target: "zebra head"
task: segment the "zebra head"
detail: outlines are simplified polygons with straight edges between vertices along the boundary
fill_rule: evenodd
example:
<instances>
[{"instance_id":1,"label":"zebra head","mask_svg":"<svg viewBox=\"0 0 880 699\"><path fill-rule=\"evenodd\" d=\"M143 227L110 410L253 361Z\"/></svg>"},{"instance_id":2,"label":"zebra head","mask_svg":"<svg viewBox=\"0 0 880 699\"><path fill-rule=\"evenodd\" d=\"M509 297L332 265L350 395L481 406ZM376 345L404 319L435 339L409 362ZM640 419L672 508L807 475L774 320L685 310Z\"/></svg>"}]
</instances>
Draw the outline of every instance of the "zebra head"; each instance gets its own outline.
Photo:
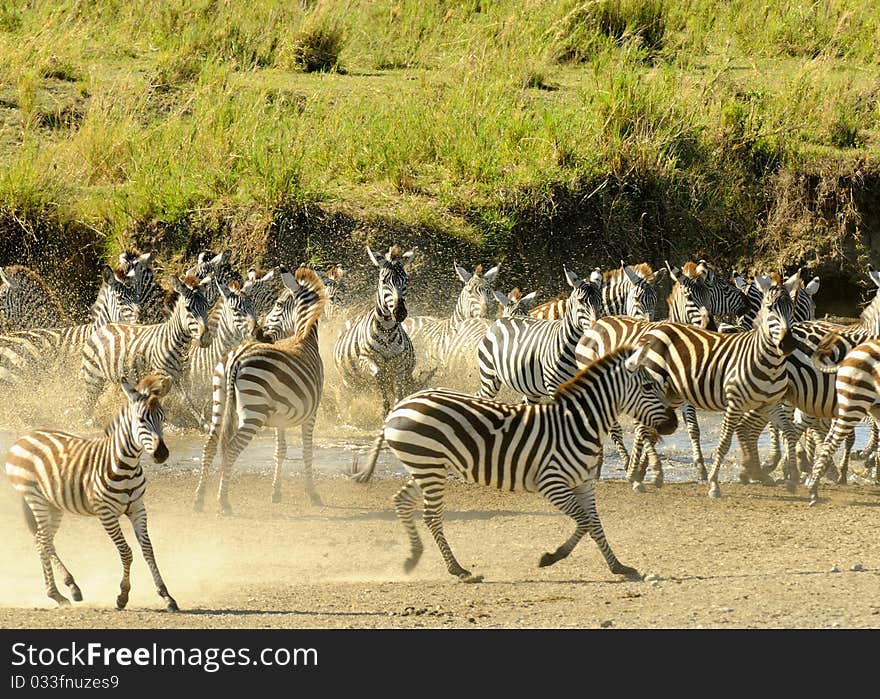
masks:
<instances>
[{"instance_id":1,"label":"zebra head","mask_svg":"<svg viewBox=\"0 0 880 699\"><path fill-rule=\"evenodd\" d=\"M526 295L523 295L518 287L513 289L506 295L498 291L494 291L495 297L499 305L498 317L528 317L529 313L529 309L533 306L537 292L533 291Z\"/></svg>"},{"instance_id":2,"label":"zebra head","mask_svg":"<svg viewBox=\"0 0 880 699\"><path fill-rule=\"evenodd\" d=\"M501 265L496 265L484 273L482 264L477 264L472 274L464 268L455 264L454 269L457 275L464 285L459 295L456 307L453 314L453 319L458 321L470 318L490 318L490 307L494 301L494 290L492 285Z\"/></svg>"},{"instance_id":3,"label":"zebra head","mask_svg":"<svg viewBox=\"0 0 880 699\"><path fill-rule=\"evenodd\" d=\"M285 288L269 313L259 334L260 341L271 343L290 336L300 337L312 327L322 312L326 299L319 275L308 267L300 267L292 274L286 267L280 266L280 276Z\"/></svg>"},{"instance_id":4,"label":"zebra head","mask_svg":"<svg viewBox=\"0 0 880 699\"><path fill-rule=\"evenodd\" d=\"M670 266L667 260L666 267L670 276L675 282L669 298L669 319L674 322L691 324L706 329L713 330L717 329L711 310L710 312L711 300L709 291L700 278L694 279L689 276L676 267Z\"/></svg>"},{"instance_id":5,"label":"zebra head","mask_svg":"<svg viewBox=\"0 0 880 699\"><path fill-rule=\"evenodd\" d=\"M800 322L814 320L816 316L816 306L813 296L818 292L820 285L820 279L817 275L808 283L804 285L801 276L804 271L802 267L799 271L785 282L787 287L794 277L794 291L792 295L794 306L794 322Z\"/></svg>"},{"instance_id":6,"label":"zebra head","mask_svg":"<svg viewBox=\"0 0 880 699\"><path fill-rule=\"evenodd\" d=\"M119 254L119 273L128 278L139 303L143 303L157 282L151 265L152 253L148 252L141 254L131 251Z\"/></svg>"},{"instance_id":7,"label":"zebra head","mask_svg":"<svg viewBox=\"0 0 880 699\"><path fill-rule=\"evenodd\" d=\"M208 313L210 309L210 305L207 300L206 288L214 287L214 282L210 276L200 281L189 274L183 280L173 275L171 278L172 288L178 295L175 304L173 314L182 324L191 338L198 341L202 348L209 347L211 340L210 334L206 332L208 323Z\"/></svg>"},{"instance_id":8,"label":"zebra head","mask_svg":"<svg viewBox=\"0 0 880 699\"><path fill-rule=\"evenodd\" d=\"M333 265L322 271L317 272L323 283L327 302L325 306L325 312L327 316L331 316L348 303L348 290L345 281L346 277L346 273L343 267L339 265Z\"/></svg>"},{"instance_id":9,"label":"zebra head","mask_svg":"<svg viewBox=\"0 0 880 699\"><path fill-rule=\"evenodd\" d=\"M107 264L102 269L102 278L103 282L96 301L91 308L91 316L94 324L99 325L110 323L126 323L133 324L138 322L141 310L141 303L134 288L128 284L129 276L122 280L115 271Z\"/></svg>"},{"instance_id":10,"label":"zebra head","mask_svg":"<svg viewBox=\"0 0 880 699\"><path fill-rule=\"evenodd\" d=\"M582 280L573 272L564 267L567 282L572 289L566 303L565 316L585 333L603 314L603 300L601 291L603 280L601 271L597 268L591 273L589 281Z\"/></svg>"},{"instance_id":11,"label":"zebra head","mask_svg":"<svg viewBox=\"0 0 880 699\"><path fill-rule=\"evenodd\" d=\"M621 279L627 280L629 287L626 294L625 305L625 314L632 317L648 320L654 320L657 297L655 286L664 273L663 269L653 272L648 264L641 264L635 267L626 265L621 260Z\"/></svg>"},{"instance_id":12,"label":"zebra head","mask_svg":"<svg viewBox=\"0 0 880 699\"><path fill-rule=\"evenodd\" d=\"M256 315L258 319L264 319L274 306L275 302L283 292L285 288L281 280L280 269L276 267L264 273L252 268L248 272L247 280L242 284L242 292L248 297L252 304Z\"/></svg>"},{"instance_id":13,"label":"zebra head","mask_svg":"<svg viewBox=\"0 0 880 699\"><path fill-rule=\"evenodd\" d=\"M643 366L644 348L640 346L638 349L624 348L619 351L625 357L623 377L624 382L623 399L620 410L642 424L654 429L661 435L673 434L677 427L676 411L670 405L662 386L648 370Z\"/></svg>"},{"instance_id":14,"label":"zebra head","mask_svg":"<svg viewBox=\"0 0 880 699\"><path fill-rule=\"evenodd\" d=\"M233 282L228 286L215 280L219 292L222 298L222 307L221 311L224 315L224 321L229 329L239 338L250 339L256 339L257 318L254 307L248 296L241 290L233 288L238 285Z\"/></svg>"},{"instance_id":15,"label":"zebra head","mask_svg":"<svg viewBox=\"0 0 880 699\"><path fill-rule=\"evenodd\" d=\"M694 268L696 280L703 284L708 291L708 298L707 309L713 316L728 315L737 316L746 313L749 308L749 301L746 295L732 283L721 277L706 260L701 259ZM687 274L691 263L685 263L685 273Z\"/></svg>"},{"instance_id":16,"label":"zebra head","mask_svg":"<svg viewBox=\"0 0 880 699\"><path fill-rule=\"evenodd\" d=\"M227 285L233 282L242 283L244 279L232 267L229 261L231 256L230 250L217 254L207 251L199 253L196 264L184 272L188 276L193 276L200 280L210 275L221 284ZM212 283L205 290L205 295L210 307L218 300L218 287Z\"/></svg>"},{"instance_id":17,"label":"zebra head","mask_svg":"<svg viewBox=\"0 0 880 699\"><path fill-rule=\"evenodd\" d=\"M154 374L144 377L134 388L125 377L121 377L121 385L128 399L128 406L122 410L127 416L127 426L130 437L138 447L152 456L156 463L163 463L167 460L169 452L163 438L164 411L159 400L168 393L171 383L168 377Z\"/></svg>"},{"instance_id":18,"label":"zebra head","mask_svg":"<svg viewBox=\"0 0 880 699\"><path fill-rule=\"evenodd\" d=\"M411 263L415 255L413 250L403 253L397 245L391 247L385 256L378 256L367 246L367 252L372 262L378 269L378 285L376 297L376 309L384 319L394 319L397 323L401 323L407 318L406 298L408 279L408 275L403 266Z\"/></svg>"},{"instance_id":19,"label":"zebra head","mask_svg":"<svg viewBox=\"0 0 880 699\"><path fill-rule=\"evenodd\" d=\"M764 337L786 354L790 353L795 349L796 341L791 331L794 313L794 305L791 294L800 280L796 278L783 282L778 274L774 273L769 278L759 274L755 274L755 282L763 292L763 296L761 308L755 321Z\"/></svg>"}]
</instances>

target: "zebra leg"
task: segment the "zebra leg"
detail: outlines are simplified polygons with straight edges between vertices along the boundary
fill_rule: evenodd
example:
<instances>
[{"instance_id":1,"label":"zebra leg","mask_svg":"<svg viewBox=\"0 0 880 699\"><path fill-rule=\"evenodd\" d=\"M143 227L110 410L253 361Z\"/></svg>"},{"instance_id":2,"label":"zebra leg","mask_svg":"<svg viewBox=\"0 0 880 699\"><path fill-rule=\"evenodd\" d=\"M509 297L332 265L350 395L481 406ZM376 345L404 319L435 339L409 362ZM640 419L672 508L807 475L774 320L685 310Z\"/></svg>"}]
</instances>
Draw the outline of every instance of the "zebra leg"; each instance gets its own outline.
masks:
<instances>
[{"instance_id":1,"label":"zebra leg","mask_svg":"<svg viewBox=\"0 0 880 699\"><path fill-rule=\"evenodd\" d=\"M423 547L413 517L413 512L421 493L418 486L413 478L409 478L407 482L393 498L396 515L403 525L410 540L410 555L404 564L404 570L408 573L412 571L418 563L423 552Z\"/></svg>"},{"instance_id":2,"label":"zebra leg","mask_svg":"<svg viewBox=\"0 0 880 699\"><path fill-rule=\"evenodd\" d=\"M252 422L248 422L235 429L234 433L225 443L221 460L218 490L218 497L219 513L226 515L232 514L232 509L228 499L228 479L230 470L240 454L253 438L256 432L263 425Z\"/></svg>"},{"instance_id":3,"label":"zebra leg","mask_svg":"<svg viewBox=\"0 0 880 699\"><path fill-rule=\"evenodd\" d=\"M316 415L314 415L302 425L302 438L304 466L304 473L305 489L313 506L322 506L323 502L314 485L313 466L313 439Z\"/></svg>"},{"instance_id":4,"label":"zebra leg","mask_svg":"<svg viewBox=\"0 0 880 699\"><path fill-rule=\"evenodd\" d=\"M117 608L121 610L128 604L130 585L130 569L132 561L132 553L120 527L117 515L108 509L97 513L103 527L108 535L116 546L119 553L123 568L123 574L120 586L120 593L117 599Z\"/></svg>"},{"instance_id":5,"label":"zebra leg","mask_svg":"<svg viewBox=\"0 0 880 699\"><path fill-rule=\"evenodd\" d=\"M662 468L662 463L656 450L656 443L659 437L655 431L647 428L644 443L645 446L642 460L643 460L641 469L644 476L649 468L654 475L653 483L656 488L662 488L664 481L664 474Z\"/></svg>"},{"instance_id":6,"label":"zebra leg","mask_svg":"<svg viewBox=\"0 0 880 699\"><path fill-rule=\"evenodd\" d=\"M595 497L596 480L591 480L574 488L573 492L578 501L581 508L587 516L590 535L599 548L611 572L615 574L623 575L631 579L641 579L641 575L636 569L621 563L616 557L606 539L596 506Z\"/></svg>"},{"instance_id":7,"label":"zebra leg","mask_svg":"<svg viewBox=\"0 0 880 699\"><path fill-rule=\"evenodd\" d=\"M141 500L139 509L127 515L131 523L140 546L145 560L151 572L158 595L165 600L167 611L179 611L178 605L168 592L157 566L147 527L147 515L146 510Z\"/></svg>"},{"instance_id":8,"label":"zebra leg","mask_svg":"<svg viewBox=\"0 0 880 699\"><path fill-rule=\"evenodd\" d=\"M695 408L687 403L682 404L682 414L687 426L688 434L691 442L693 457L693 461L698 473L701 482L705 482L707 478L706 468L700 442L700 431Z\"/></svg>"},{"instance_id":9,"label":"zebra leg","mask_svg":"<svg viewBox=\"0 0 880 699\"><path fill-rule=\"evenodd\" d=\"M64 577L64 583L68 588L73 601L82 601L82 594L71 573L61 560L56 551L54 544L54 537L60 525L62 517L62 510L50 507L47 512L46 528L49 542L49 554L52 561L61 571Z\"/></svg>"},{"instance_id":10,"label":"zebra leg","mask_svg":"<svg viewBox=\"0 0 880 699\"><path fill-rule=\"evenodd\" d=\"M781 448L780 444L781 436L779 428L772 424L769 426L770 440L770 450L766 459L761 465L761 469L764 473L769 474L776 470L781 459Z\"/></svg>"},{"instance_id":11,"label":"zebra leg","mask_svg":"<svg viewBox=\"0 0 880 699\"><path fill-rule=\"evenodd\" d=\"M640 423L637 423L635 438L629 457L627 472L627 479L632 485L633 491L637 493L645 493L643 482L645 473L640 467L642 458L643 449L645 445L647 429Z\"/></svg>"},{"instance_id":12,"label":"zebra leg","mask_svg":"<svg viewBox=\"0 0 880 699\"><path fill-rule=\"evenodd\" d=\"M58 591L55 581L52 561L55 554L53 536L57 527L53 530L51 523L51 506L41 497L30 496L25 499L25 515L33 529L36 547L41 563L47 596L61 606L70 604L69 600Z\"/></svg>"},{"instance_id":13,"label":"zebra leg","mask_svg":"<svg viewBox=\"0 0 880 699\"><path fill-rule=\"evenodd\" d=\"M834 455L842 442L847 439L868 410L868 406L863 403L838 403L837 415L818 450L815 463L806 484L810 494L811 505L818 503L818 485L821 478L831 463Z\"/></svg>"},{"instance_id":14,"label":"zebra leg","mask_svg":"<svg viewBox=\"0 0 880 699\"><path fill-rule=\"evenodd\" d=\"M836 483L842 485L846 485L847 483L848 469L850 456L855 440L855 432L851 432L845 439L844 444L844 450L838 471L839 474Z\"/></svg>"},{"instance_id":15,"label":"zebra leg","mask_svg":"<svg viewBox=\"0 0 880 699\"><path fill-rule=\"evenodd\" d=\"M483 577L479 575L475 576L460 565L454 556L444 534L442 518L444 506L443 500L446 486L446 469L438 475L427 475L416 481L423 495L423 518L426 525L433 536L446 563L448 572L463 582L474 583L482 582Z\"/></svg>"},{"instance_id":16,"label":"zebra leg","mask_svg":"<svg viewBox=\"0 0 880 699\"><path fill-rule=\"evenodd\" d=\"M718 498L722 495L718 481L718 476L721 465L730 447L734 429L738 424L742 418L743 414L741 410L736 406L734 402L728 399L728 405L723 417L721 429L721 433L716 450L715 459L710 473L708 479L710 485L709 494L709 498Z\"/></svg>"},{"instance_id":17,"label":"zebra leg","mask_svg":"<svg viewBox=\"0 0 880 699\"><path fill-rule=\"evenodd\" d=\"M623 438L622 428L619 422L615 420L615 422L611 425L610 436L615 447L622 464L627 465L629 460L629 458Z\"/></svg>"},{"instance_id":18,"label":"zebra leg","mask_svg":"<svg viewBox=\"0 0 880 699\"><path fill-rule=\"evenodd\" d=\"M283 464L286 457L287 448L286 439L286 430L280 427L276 429L276 443L274 456L275 462L275 467L272 486L273 490L271 499L273 503L278 503L282 501L281 486L281 476Z\"/></svg>"},{"instance_id":19,"label":"zebra leg","mask_svg":"<svg viewBox=\"0 0 880 699\"><path fill-rule=\"evenodd\" d=\"M205 491L208 477L208 473L216 455L219 442L221 425L217 421L213 421L211 427L209 434L203 450L199 480L197 486L193 504L194 511L201 512L203 508Z\"/></svg>"}]
</instances>

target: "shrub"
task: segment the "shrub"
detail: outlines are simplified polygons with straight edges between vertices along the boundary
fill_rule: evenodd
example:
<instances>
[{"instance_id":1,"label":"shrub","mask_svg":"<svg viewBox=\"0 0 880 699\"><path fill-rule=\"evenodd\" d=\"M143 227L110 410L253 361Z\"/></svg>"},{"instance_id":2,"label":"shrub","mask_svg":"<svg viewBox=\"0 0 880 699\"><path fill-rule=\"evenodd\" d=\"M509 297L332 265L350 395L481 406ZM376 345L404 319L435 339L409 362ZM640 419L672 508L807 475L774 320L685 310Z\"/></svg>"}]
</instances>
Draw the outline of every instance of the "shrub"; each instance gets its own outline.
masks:
<instances>
[{"instance_id":1,"label":"shrub","mask_svg":"<svg viewBox=\"0 0 880 699\"><path fill-rule=\"evenodd\" d=\"M344 44L344 32L340 27L327 24L318 24L313 27L304 27L296 37L292 48L293 64L295 68L307 73L339 70L339 56Z\"/></svg>"}]
</instances>

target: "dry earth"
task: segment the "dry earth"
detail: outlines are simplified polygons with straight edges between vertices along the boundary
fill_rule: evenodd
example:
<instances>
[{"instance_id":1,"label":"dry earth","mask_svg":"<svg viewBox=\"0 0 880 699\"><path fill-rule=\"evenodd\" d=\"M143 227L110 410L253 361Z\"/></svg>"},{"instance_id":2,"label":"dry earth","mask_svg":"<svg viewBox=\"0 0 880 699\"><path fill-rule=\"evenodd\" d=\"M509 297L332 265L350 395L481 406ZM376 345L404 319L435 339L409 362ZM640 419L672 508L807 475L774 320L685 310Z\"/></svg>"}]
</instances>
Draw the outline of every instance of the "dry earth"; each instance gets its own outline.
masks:
<instances>
[{"instance_id":1,"label":"dry earth","mask_svg":"<svg viewBox=\"0 0 880 699\"><path fill-rule=\"evenodd\" d=\"M704 484L676 482L638 497L621 481L602 481L598 487L598 501L606 532L618 558L649 576L646 582L628 582L610 574L593 542L586 538L569 558L549 568L536 567L541 552L558 546L574 525L537 495L502 493L456 483L449 490L446 535L462 564L485 576L483 585L466 585L450 578L431 539L419 567L409 576L402 571L407 541L389 503L401 480L386 477L364 487L342 478L322 477L318 484L326 506L310 507L297 476L285 481L285 503L269 504L269 478L258 474L239 474L230 492L236 515L194 514L189 507L195 480L188 474L163 472L151 465L147 502L153 541L165 580L183 610L179 615L163 612L142 559L136 554L130 608L120 613L113 608L120 569L115 550L95 520L67 515L57 539L60 555L71 568L84 592L85 602L58 610L44 597L40 567L13 490L0 485L0 523L5 534L0 554L0 621L1 627L188 627L192 628L505 627L651 628L682 627L880 627L880 542L875 533L880 487L868 484L823 488L824 503L808 508L803 491L793 498L782 488L725 484L723 499L710 502Z\"/></svg>"}]
</instances>

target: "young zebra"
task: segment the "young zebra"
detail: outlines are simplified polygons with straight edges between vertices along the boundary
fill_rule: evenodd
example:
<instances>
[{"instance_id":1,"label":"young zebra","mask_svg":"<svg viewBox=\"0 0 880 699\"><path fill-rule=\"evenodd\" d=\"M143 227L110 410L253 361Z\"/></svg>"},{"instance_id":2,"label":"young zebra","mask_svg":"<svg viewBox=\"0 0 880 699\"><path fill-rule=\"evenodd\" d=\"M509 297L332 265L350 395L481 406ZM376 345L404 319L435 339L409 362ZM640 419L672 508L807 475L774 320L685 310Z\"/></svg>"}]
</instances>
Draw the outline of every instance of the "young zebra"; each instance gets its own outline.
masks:
<instances>
[{"instance_id":1,"label":"young zebra","mask_svg":"<svg viewBox=\"0 0 880 699\"><path fill-rule=\"evenodd\" d=\"M94 406L107 382L116 383L124 376L143 376L149 373L159 373L174 381L178 377L193 340L197 340L205 346L208 306L205 296L205 289L216 284L210 277L200 281L190 276L182 280L172 276L172 286L178 295L172 314L165 322L147 325L108 324L95 330L85 343L82 362L82 375L85 385L83 395L84 415Z\"/></svg>"},{"instance_id":2,"label":"young zebra","mask_svg":"<svg viewBox=\"0 0 880 699\"><path fill-rule=\"evenodd\" d=\"M218 363L213 376L213 401L211 427L203 452L200 476L194 500L194 509L201 512L209 470L219 447L221 462L218 502L222 513L231 513L227 490L228 474L241 452L263 426L274 427L276 431L275 467L272 502L281 501L281 470L286 454L286 429L301 425L306 492L315 506L322 504L313 482L312 466L314 425L323 389L323 367L318 344L318 323L325 301L322 283L315 271L300 267L293 275L282 266L281 277L288 291L278 301L266 321L263 333L276 344L248 342L233 349Z\"/></svg>"},{"instance_id":3,"label":"young zebra","mask_svg":"<svg viewBox=\"0 0 880 699\"><path fill-rule=\"evenodd\" d=\"M82 594L72 575L55 552L54 539L64 512L97 517L117 548L123 565L123 572L117 604L118 609L124 609L129 599L132 554L119 525L119 518L124 514L129 518L159 594L165 600L167 611L178 611L178 605L168 592L158 569L147 529L147 515L144 503L146 480L140 461L143 451L152 456L156 463L164 463L169 453L163 439L163 413L160 400L168 391L168 379L148 375L134 388L123 378L121 384L128 401L99 438L89 439L58 431L36 430L25 435L12 445L7 458L6 472L13 486L23 498L25 519L35 537L43 570L47 595L61 606L70 603L56 588L52 564L57 566L74 601L82 601Z\"/></svg>"},{"instance_id":4,"label":"young zebra","mask_svg":"<svg viewBox=\"0 0 880 699\"><path fill-rule=\"evenodd\" d=\"M414 251L403 252L398 246L392 246L384 257L376 254L367 246L367 252L372 262L378 269L378 284L373 309L346 322L339 334L334 346L334 361L347 388L377 387L382 396L383 414L387 414L392 404L403 397L412 383L412 377L415 366L415 355L412 343L402 324L407 316L406 299L408 276L404 266L411 263L415 255Z\"/></svg>"},{"instance_id":5,"label":"young zebra","mask_svg":"<svg viewBox=\"0 0 880 699\"><path fill-rule=\"evenodd\" d=\"M880 340L872 339L858 345L848 352L839 364L828 363L828 350L817 352L817 368L826 373L836 372L835 386L836 410L832 424L818 450L812 471L806 483L810 494L811 504L818 502L818 486L821 478L831 463L831 459L841 444L852 435L857 424L867 416L871 416L875 421L880 419Z\"/></svg>"},{"instance_id":6,"label":"young zebra","mask_svg":"<svg viewBox=\"0 0 880 699\"><path fill-rule=\"evenodd\" d=\"M54 328L41 328L15 332L0 336L0 385L8 389L14 384L22 382L44 383L47 376L57 376L71 372L79 372L82 360L82 352L85 342L95 329L110 322L131 323L137 322L140 309L132 289L117 277L109 266L105 265L102 271L103 282L96 301L91 310L92 323Z\"/></svg>"},{"instance_id":7,"label":"young zebra","mask_svg":"<svg viewBox=\"0 0 880 699\"><path fill-rule=\"evenodd\" d=\"M712 469L709 475L710 497L720 497L718 475L722 461L729 448L733 432L747 411L756 410L768 412L772 406L783 398L787 389L786 358L794 348L795 341L791 333L793 306L790 294L777 274L771 280L758 279L765 293L757 327L747 333L723 334L675 323L664 324L649 330L642 337L640 344L644 351L643 366L663 384L674 403L688 402L691 406L707 410L724 412L720 436ZM634 446L627 478L634 481L640 446ZM790 488L798 482L793 479Z\"/></svg>"},{"instance_id":8,"label":"young zebra","mask_svg":"<svg viewBox=\"0 0 880 699\"><path fill-rule=\"evenodd\" d=\"M466 480L506 491L538 492L578 524L573 535L554 552L543 554L538 565L548 567L567 556L587 532L599 547L612 573L638 579L638 571L619 562L606 540L595 504L595 486L602 444L620 411L667 435L675 431L676 419L660 388L642 368L639 353L623 347L597 360L555 391L551 403L538 405L508 404L443 389L421 391L397 405L387 417L364 470L353 475L361 483L371 478L383 439L407 468L410 478L394 498L395 512L408 533L411 550L404 569L409 573L419 561L423 548L413 520L413 510L422 494L425 523L437 542L450 574L468 583L482 580L457 562L443 533L444 496L449 473Z\"/></svg>"},{"instance_id":9,"label":"young zebra","mask_svg":"<svg viewBox=\"0 0 880 699\"><path fill-rule=\"evenodd\" d=\"M602 302L601 291L602 275L594 271L589 281L583 281L574 273L565 268L566 281L572 287L563 319L555 321L546 321L529 317L503 318L495 321L479 344L478 355L481 387L477 395L487 398L495 397L503 384L524 396L528 400L534 402L552 395L558 386L573 377L577 371L575 349L580 338L601 315Z\"/></svg>"},{"instance_id":10,"label":"young zebra","mask_svg":"<svg viewBox=\"0 0 880 699\"><path fill-rule=\"evenodd\" d=\"M48 328L68 325L70 321L63 309L56 295L38 273L24 266L15 265L4 268L0 266L0 327L7 333L34 328Z\"/></svg>"},{"instance_id":11,"label":"young zebra","mask_svg":"<svg viewBox=\"0 0 880 699\"><path fill-rule=\"evenodd\" d=\"M654 319L657 300L656 285L664 274L664 269L654 273L650 265L646 263L630 266L621 261L621 268L602 273L602 316L623 315L650 320ZM529 314L536 318L550 320L561 319L564 315L567 293L530 310Z\"/></svg>"},{"instance_id":12,"label":"young zebra","mask_svg":"<svg viewBox=\"0 0 880 699\"><path fill-rule=\"evenodd\" d=\"M445 366L448 362L448 357L461 324L468 319L475 318L488 319L495 300L492 284L501 266L494 266L484 273L482 265L478 263L472 274L455 263L454 271L464 285L460 292L454 309L450 318L439 318L428 316L410 316L402 324L414 345L418 349L419 361L430 367Z\"/></svg>"},{"instance_id":13,"label":"young zebra","mask_svg":"<svg viewBox=\"0 0 880 699\"><path fill-rule=\"evenodd\" d=\"M246 340L256 339L257 321L253 305L244 292L217 283L221 299L212 310L208 320L209 327L214 326L209 346L193 348L176 384L187 407L200 425L204 424L211 411L211 388L214 369L231 348ZM231 282L233 287L237 286L236 282Z\"/></svg>"}]
</instances>

